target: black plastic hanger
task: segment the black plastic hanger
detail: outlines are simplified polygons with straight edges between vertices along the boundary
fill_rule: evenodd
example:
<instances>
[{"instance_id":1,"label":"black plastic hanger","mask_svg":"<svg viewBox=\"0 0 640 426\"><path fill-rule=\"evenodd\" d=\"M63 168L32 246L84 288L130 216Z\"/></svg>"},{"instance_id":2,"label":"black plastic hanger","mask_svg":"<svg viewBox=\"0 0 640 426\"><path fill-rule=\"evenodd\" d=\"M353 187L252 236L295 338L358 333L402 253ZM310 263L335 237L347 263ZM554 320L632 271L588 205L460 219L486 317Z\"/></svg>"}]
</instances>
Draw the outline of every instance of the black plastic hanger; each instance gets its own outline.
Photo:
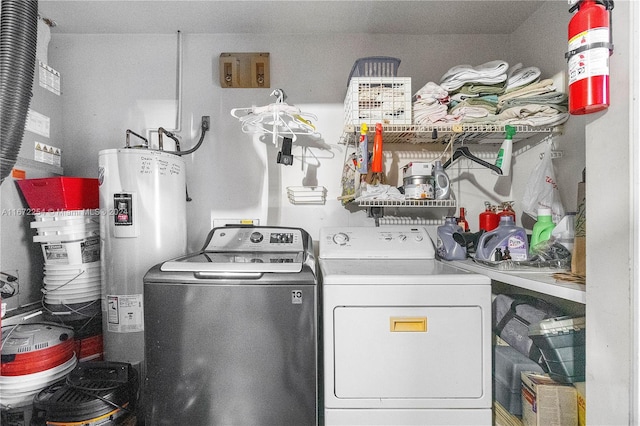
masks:
<instances>
[{"instance_id":1,"label":"black plastic hanger","mask_svg":"<svg viewBox=\"0 0 640 426\"><path fill-rule=\"evenodd\" d=\"M485 167L490 169L495 172L499 175L503 175L502 169L494 165L482 160L474 155L469 151L468 147L462 146L464 147L458 147L454 152L451 158L450 158L443 164L443 168L446 169L454 162L460 157L464 157L469 159Z\"/></svg>"}]
</instances>

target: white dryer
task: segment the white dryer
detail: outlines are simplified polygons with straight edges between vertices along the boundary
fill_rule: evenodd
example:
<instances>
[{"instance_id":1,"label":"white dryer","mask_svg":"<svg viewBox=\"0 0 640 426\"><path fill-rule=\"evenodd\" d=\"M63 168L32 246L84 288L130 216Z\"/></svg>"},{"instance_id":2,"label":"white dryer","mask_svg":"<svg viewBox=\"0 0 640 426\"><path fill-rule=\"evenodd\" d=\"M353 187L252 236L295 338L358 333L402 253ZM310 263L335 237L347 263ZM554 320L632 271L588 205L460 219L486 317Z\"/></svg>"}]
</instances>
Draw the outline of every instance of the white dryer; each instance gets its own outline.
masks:
<instances>
[{"instance_id":1,"label":"white dryer","mask_svg":"<svg viewBox=\"0 0 640 426\"><path fill-rule=\"evenodd\" d=\"M433 243L424 227L414 226L391 226L385 227L321 228L319 244L319 262L323 296L324 394L324 420L326 425L492 425L491 285L489 277L460 270L436 259Z\"/></svg>"}]
</instances>

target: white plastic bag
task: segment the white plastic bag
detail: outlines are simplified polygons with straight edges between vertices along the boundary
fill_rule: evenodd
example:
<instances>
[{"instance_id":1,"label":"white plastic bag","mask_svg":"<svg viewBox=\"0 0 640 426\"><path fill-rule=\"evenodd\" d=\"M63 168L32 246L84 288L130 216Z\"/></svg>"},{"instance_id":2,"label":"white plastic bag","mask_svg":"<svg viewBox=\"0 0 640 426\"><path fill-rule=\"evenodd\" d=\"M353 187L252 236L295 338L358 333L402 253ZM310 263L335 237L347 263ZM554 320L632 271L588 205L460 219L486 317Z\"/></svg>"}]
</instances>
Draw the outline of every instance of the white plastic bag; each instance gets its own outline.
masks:
<instances>
[{"instance_id":1,"label":"white plastic bag","mask_svg":"<svg viewBox=\"0 0 640 426\"><path fill-rule=\"evenodd\" d=\"M547 208L551 209L553 222L557 223L561 220L565 213L555 176L551 157L552 155L552 145L550 140L545 150L544 156L540 162L531 173L525 190L522 202L523 211L537 220L537 212L538 208Z\"/></svg>"}]
</instances>

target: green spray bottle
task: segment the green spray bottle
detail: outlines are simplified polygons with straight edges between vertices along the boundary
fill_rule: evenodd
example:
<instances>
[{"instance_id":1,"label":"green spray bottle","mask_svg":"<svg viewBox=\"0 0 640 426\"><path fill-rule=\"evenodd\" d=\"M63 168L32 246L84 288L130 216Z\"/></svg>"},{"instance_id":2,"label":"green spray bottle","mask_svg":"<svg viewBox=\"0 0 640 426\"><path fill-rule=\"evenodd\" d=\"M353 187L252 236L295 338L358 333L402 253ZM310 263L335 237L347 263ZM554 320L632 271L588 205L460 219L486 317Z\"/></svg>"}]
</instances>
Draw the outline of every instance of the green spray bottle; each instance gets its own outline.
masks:
<instances>
[{"instance_id":1,"label":"green spray bottle","mask_svg":"<svg viewBox=\"0 0 640 426\"><path fill-rule=\"evenodd\" d=\"M516 128L510 125L505 125L505 138L500 148L494 165L502 170L502 176L509 176L511 167L512 152L513 148L513 143L512 139L516 132Z\"/></svg>"}]
</instances>

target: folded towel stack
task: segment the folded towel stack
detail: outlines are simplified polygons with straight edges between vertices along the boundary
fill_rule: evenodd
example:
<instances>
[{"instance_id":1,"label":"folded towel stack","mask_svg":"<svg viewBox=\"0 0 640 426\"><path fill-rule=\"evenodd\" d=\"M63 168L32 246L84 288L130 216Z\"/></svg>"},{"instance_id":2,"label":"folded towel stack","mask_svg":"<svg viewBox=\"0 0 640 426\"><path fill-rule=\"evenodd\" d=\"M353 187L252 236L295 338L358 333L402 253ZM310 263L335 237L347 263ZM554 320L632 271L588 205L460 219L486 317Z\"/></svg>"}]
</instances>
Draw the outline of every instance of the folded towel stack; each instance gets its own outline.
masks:
<instances>
[{"instance_id":1,"label":"folded towel stack","mask_svg":"<svg viewBox=\"0 0 640 426\"><path fill-rule=\"evenodd\" d=\"M433 82L429 82L416 92L413 97L413 120L414 124L423 125L428 125L435 124L443 121L447 123L449 98L449 93L439 85ZM453 117L449 118L454 121Z\"/></svg>"},{"instance_id":2,"label":"folded towel stack","mask_svg":"<svg viewBox=\"0 0 640 426\"><path fill-rule=\"evenodd\" d=\"M452 67L442 77L439 85L432 82L428 83L414 95L414 123L419 125L457 123L526 125L536 127L560 125L568 119L566 94L557 91L551 79L540 80L540 69L536 67L525 67L519 63L510 68L506 61L494 60L475 67L468 65L460 65Z\"/></svg>"}]
</instances>

